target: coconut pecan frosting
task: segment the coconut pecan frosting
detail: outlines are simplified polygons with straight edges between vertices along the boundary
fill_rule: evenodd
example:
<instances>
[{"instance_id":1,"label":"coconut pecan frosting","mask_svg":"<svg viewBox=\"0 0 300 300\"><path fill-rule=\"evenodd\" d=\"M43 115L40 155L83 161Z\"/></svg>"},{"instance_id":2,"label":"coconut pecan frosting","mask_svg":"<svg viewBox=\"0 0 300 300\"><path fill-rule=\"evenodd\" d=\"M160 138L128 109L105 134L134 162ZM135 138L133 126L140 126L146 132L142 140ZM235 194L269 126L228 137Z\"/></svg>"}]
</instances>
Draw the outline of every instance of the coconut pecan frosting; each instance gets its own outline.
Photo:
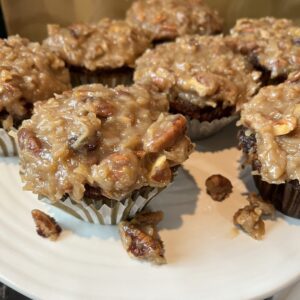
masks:
<instances>
[{"instance_id":1,"label":"coconut pecan frosting","mask_svg":"<svg viewBox=\"0 0 300 300\"><path fill-rule=\"evenodd\" d=\"M18 143L20 148L21 176L25 185L25 189L49 198L53 201L58 201L66 195L77 201L82 200L87 189L91 188L100 190L102 195L112 200L122 200L133 192L146 186L155 187L164 187L169 184L173 177L172 169L186 160L193 148L191 141L185 134L186 130L186 119L181 115L174 115L168 114L168 103L166 95L149 91L142 86L136 85L129 87L119 86L113 90L97 84L79 87L56 96L45 103L38 102L35 106L33 115L31 119L24 121L18 133Z\"/></svg>"},{"instance_id":2,"label":"coconut pecan frosting","mask_svg":"<svg viewBox=\"0 0 300 300\"><path fill-rule=\"evenodd\" d=\"M29 42L27 39L16 36L12 36L7 39L0 39L0 113L1 125L9 130L14 124L18 124L24 119L30 116L33 103L39 100L46 100L54 95L52 94L62 92L71 88L69 72L65 67L65 63L53 53L38 43Z\"/></svg>"}]
</instances>

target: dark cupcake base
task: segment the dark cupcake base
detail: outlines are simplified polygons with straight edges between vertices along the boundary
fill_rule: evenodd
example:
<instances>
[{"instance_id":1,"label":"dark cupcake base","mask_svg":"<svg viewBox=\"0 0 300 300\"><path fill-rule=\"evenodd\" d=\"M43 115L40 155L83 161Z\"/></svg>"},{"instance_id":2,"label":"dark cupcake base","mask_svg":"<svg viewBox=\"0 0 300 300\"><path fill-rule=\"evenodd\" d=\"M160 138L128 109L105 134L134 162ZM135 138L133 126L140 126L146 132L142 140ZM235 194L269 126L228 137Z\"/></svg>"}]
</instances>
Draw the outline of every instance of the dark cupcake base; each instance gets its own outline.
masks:
<instances>
[{"instance_id":1,"label":"dark cupcake base","mask_svg":"<svg viewBox=\"0 0 300 300\"><path fill-rule=\"evenodd\" d=\"M109 87L115 87L120 84L127 86L133 84L133 74L134 70L132 68L126 67L121 68L113 70L94 71L90 71L84 68L80 67L75 67L71 66L69 68L71 76L71 82L73 87L86 84L100 83Z\"/></svg>"},{"instance_id":2,"label":"dark cupcake base","mask_svg":"<svg viewBox=\"0 0 300 300\"><path fill-rule=\"evenodd\" d=\"M299 181L297 180L292 181L281 184L270 184L262 180L260 175L253 176L257 188L258 188L259 192L263 199L267 201L271 201L277 210L288 216L300 219L300 188Z\"/></svg>"},{"instance_id":3,"label":"dark cupcake base","mask_svg":"<svg viewBox=\"0 0 300 300\"><path fill-rule=\"evenodd\" d=\"M263 181L260 175L254 175L253 177L256 186L259 192L263 199L270 202L274 205L277 210L288 216L300 219L300 185L298 180L291 181L280 184L271 184L267 182ZM259 173L261 166L260 162L257 158L256 151L256 141L254 133L248 136L245 133L245 127L239 131L238 137L239 141L239 146L243 151L248 158L248 162L252 165L252 169Z\"/></svg>"},{"instance_id":4,"label":"dark cupcake base","mask_svg":"<svg viewBox=\"0 0 300 300\"><path fill-rule=\"evenodd\" d=\"M178 98L170 101L170 109L171 113L180 113L187 116L191 119L195 119L201 122L211 122L215 120L225 118L223 117L228 117L232 116L235 112L235 107L229 107L223 108L222 103L218 103L216 107L211 107L209 106L201 108L200 107L189 102L189 101Z\"/></svg>"},{"instance_id":5,"label":"dark cupcake base","mask_svg":"<svg viewBox=\"0 0 300 300\"><path fill-rule=\"evenodd\" d=\"M271 71L266 68L265 66L261 65L256 55L250 55L250 62L256 70L260 71L262 74L261 80L262 84L262 86L275 85L277 85L282 83L287 80L287 75L285 74L280 75L274 78L271 78Z\"/></svg>"}]
</instances>

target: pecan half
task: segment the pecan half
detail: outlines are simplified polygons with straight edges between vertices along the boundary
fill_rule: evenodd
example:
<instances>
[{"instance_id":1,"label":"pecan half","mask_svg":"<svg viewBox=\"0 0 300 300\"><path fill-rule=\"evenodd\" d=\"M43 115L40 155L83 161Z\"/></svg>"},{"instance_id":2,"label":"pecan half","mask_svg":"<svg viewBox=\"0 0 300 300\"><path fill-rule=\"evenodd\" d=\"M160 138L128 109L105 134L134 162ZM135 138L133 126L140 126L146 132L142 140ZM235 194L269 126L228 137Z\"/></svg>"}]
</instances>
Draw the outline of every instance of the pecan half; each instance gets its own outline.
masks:
<instances>
[{"instance_id":1,"label":"pecan half","mask_svg":"<svg viewBox=\"0 0 300 300\"><path fill-rule=\"evenodd\" d=\"M36 226L36 230L38 234L39 235L45 238L49 238L52 241L56 241L59 236L62 230L60 226L56 223L55 219L51 217L45 213L37 209L33 209L31 213Z\"/></svg>"},{"instance_id":2,"label":"pecan half","mask_svg":"<svg viewBox=\"0 0 300 300\"><path fill-rule=\"evenodd\" d=\"M130 256L137 259L144 261L148 261L154 264L158 265L165 264L166 260L164 256L164 250L163 243L160 238L157 230L156 225L161 221L163 216L162 212L157 212L151 213L141 213L136 216L133 220L129 221L124 221L119 224L119 230L122 242L124 247Z\"/></svg>"},{"instance_id":3,"label":"pecan half","mask_svg":"<svg viewBox=\"0 0 300 300\"><path fill-rule=\"evenodd\" d=\"M161 115L158 120L149 127L143 139L144 146L144 150L148 152L156 153L169 148L173 146L184 134L186 130L187 122L184 116L177 114L179 115L166 115L168 116Z\"/></svg>"}]
</instances>

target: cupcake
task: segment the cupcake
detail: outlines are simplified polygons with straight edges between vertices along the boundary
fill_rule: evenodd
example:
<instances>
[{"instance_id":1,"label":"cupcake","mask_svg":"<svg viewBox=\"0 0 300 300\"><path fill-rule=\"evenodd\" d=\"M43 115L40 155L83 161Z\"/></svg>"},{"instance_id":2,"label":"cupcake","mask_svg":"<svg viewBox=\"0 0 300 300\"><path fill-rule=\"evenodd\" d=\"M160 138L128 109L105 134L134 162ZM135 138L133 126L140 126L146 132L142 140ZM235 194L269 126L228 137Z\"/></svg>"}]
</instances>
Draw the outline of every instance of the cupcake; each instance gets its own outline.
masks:
<instances>
[{"instance_id":1,"label":"cupcake","mask_svg":"<svg viewBox=\"0 0 300 300\"><path fill-rule=\"evenodd\" d=\"M190 34L208 35L220 33L222 30L223 22L218 13L218 12L212 9L201 0L136 0L132 5L127 12L126 20L134 26L141 28L146 32L150 34L154 42L158 42L174 40L179 36Z\"/></svg>"},{"instance_id":2,"label":"cupcake","mask_svg":"<svg viewBox=\"0 0 300 300\"><path fill-rule=\"evenodd\" d=\"M287 215L293 217L300 218L300 156L299 152L300 142L300 72L296 72L291 74L285 82L276 86L269 86L262 88L258 94L242 107L240 124L244 127L239 136L239 142L240 146L246 154L249 162L252 165L255 182L260 193L264 199L272 202L278 210Z\"/></svg>"},{"instance_id":3,"label":"cupcake","mask_svg":"<svg viewBox=\"0 0 300 300\"><path fill-rule=\"evenodd\" d=\"M300 27L296 26L291 20L283 19L278 19L269 17L258 19L242 19L238 20L235 26L231 31L231 35L237 49L247 55L256 68L264 72L265 84L271 84L283 82L291 72L300 70Z\"/></svg>"},{"instance_id":4,"label":"cupcake","mask_svg":"<svg viewBox=\"0 0 300 300\"><path fill-rule=\"evenodd\" d=\"M58 25L48 25L48 37L43 43L61 57L66 62L69 67L73 86L90 83L101 83L113 87L119 84L123 84L128 85L132 83L132 77L135 61L150 45L150 39L142 30L133 27L124 21L118 20L111 20L106 18L94 24L87 24L83 23L70 25L69 27L62 28Z\"/></svg>"},{"instance_id":5,"label":"cupcake","mask_svg":"<svg viewBox=\"0 0 300 300\"><path fill-rule=\"evenodd\" d=\"M23 122L18 132L18 143L20 150L21 177L26 189L38 195L41 200L46 201L85 221L104 224L116 224L142 210L152 198L170 184L179 165L187 159L193 148L192 143L186 135L186 119L181 115L172 115L167 113L168 103L166 96L150 91L139 85L129 87L119 86L114 89L98 84L80 86L55 97L44 103L40 102L35 105L32 118Z\"/></svg>"},{"instance_id":6,"label":"cupcake","mask_svg":"<svg viewBox=\"0 0 300 300\"><path fill-rule=\"evenodd\" d=\"M194 139L199 139L215 133L236 118L235 113L241 103L249 100L259 89L260 72L254 71L247 59L227 46L226 41L222 36L186 36L178 38L175 42L162 44L151 50L147 50L143 56L136 61L137 66L134 76L135 82L144 83L160 91L168 93L171 112L184 114L189 120L189 134Z\"/></svg>"},{"instance_id":7,"label":"cupcake","mask_svg":"<svg viewBox=\"0 0 300 300\"><path fill-rule=\"evenodd\" d=\"M54 93L58 93L70 89L70 78L69 73L65 66L64 62L51 52L38 43L33 43L26 39L18 36L12 36L7 39L0 39L0 135L0 156L12 156L17 154L16 146L13 139L8 134L8 132L19 126L24 119L30 117L34 102L52 97Z\"/></svg>"}]
</instances>

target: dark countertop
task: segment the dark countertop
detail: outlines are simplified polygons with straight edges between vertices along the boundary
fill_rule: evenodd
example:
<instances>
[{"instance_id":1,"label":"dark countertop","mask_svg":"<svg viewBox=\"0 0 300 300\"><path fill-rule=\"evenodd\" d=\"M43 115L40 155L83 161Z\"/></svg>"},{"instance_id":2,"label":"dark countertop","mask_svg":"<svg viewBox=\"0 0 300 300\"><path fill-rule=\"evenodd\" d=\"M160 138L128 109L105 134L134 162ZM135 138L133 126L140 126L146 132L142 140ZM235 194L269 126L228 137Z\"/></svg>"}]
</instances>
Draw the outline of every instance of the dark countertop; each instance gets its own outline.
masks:
<instances>
[{"instance_id":1,"label":"dark countertop","mask_svg":"<svg viewBox=\"0 0 300 300\"><path fill-rule=\"evenodd\" d=\"M15 291L1 283L0 284L0 300L28 300L30 299L26 297Z\"/></svg>"}]
</instances>

